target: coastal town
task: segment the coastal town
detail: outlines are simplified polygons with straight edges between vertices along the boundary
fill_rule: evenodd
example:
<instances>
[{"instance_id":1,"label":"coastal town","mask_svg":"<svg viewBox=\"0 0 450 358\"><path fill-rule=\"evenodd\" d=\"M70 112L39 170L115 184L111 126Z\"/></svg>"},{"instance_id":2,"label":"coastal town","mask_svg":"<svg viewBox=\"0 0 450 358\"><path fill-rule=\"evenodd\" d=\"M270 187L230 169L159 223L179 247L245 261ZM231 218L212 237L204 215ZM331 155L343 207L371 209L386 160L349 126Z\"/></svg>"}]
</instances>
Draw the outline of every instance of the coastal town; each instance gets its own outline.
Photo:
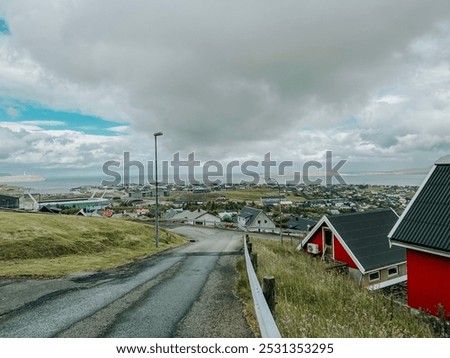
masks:
<instances>
[{"instance_id":1,"label":"coastal town","mask_svg":"<svg viewBox=\"0 0 450 358\"><path fill-rule=\"evenodd\" d=\"M205 211L211 215L213 225L223 222L237 224L236 218L243 207L248 206L264 210L277 224L281 222L285 224L292 218L319 219L323 214L336 215L341 213L360 212L382 208L391 208L399 214L404 210L418 188L417 186L363 185L302 185L296 186L263 184L259 185L222 185L210 186L202 185L181 187L173 184L159 186L160 211L161 219L172 219L171 214L180 212L184 209ZM115 218L123 217L149 219L154 218L156 189L154 185L131 184L104 187L95 185L74 187L66 194L42 194L38 192L31 192L23 188L0 184L0 208L30 211L41 211L53 213L104 216Z\"/></svg>"}]
</instances>

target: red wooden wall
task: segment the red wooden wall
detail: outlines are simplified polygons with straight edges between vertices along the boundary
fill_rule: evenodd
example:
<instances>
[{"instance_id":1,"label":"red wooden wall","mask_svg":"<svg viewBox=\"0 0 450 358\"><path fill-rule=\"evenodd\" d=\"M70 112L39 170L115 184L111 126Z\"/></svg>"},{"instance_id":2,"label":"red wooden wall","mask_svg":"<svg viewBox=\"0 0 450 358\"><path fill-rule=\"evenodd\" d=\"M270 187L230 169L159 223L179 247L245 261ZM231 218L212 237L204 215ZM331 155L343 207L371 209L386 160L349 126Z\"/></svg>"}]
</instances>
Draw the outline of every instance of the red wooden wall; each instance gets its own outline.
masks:
<instances>
[{"instance_id":1,"label":"red wooden wall","mask_svg":"<svg viewBox=\"0 0 450 358\"><path fill-rule=\"evenodd\" d=\"M346 263L352 268L357 269L356 265L347 252L337 239L333 233L334 258L336 260L341 262ZM308 242L311 243L318 244L321 254L323 253L323 247L322 228L328 226L325 224L318 229L316 231L313 235Z\"/></svg>"},{"instance_id":2,"label":"red wooden wall","mask_svg":"<svg viewBox=\"0 0 450 358\"><path fill-rule=\"evenodd\" d=\"M321 226L321 227L317 229L315 233L313 235L308 242L309 243L313 243L319 245L319 249L321 253L323 252L323 248L322 233L322 227L326 226L324 225ZM306 250L306 247L305 248Z\"/></svg>"},{"instance_id":3,"label":"red wooden wall","mask_svg":"<svg viewBox=\"0 0 450 358\"><path fill-rule=\"evenodd\" d=\"M446 313L450 318L450 259L441 256L433 255L409 249L407 251L408 292L408 305L412 307L427 311L435 315L439 314L437 306L439 304L443 305Z\"/></svg>"},{"instance_id":4,"label":"red wooden wall","mask_svg":"<svg viewBox=\"0 0 450 358\"><path fill-rule=\"evenodd\" d=\"M340 243L336 237L334 237L334 259L338 261L346 263L350 267L356 269L358 269L355 263L343 246Z\"/></svg>"}]
</instances>

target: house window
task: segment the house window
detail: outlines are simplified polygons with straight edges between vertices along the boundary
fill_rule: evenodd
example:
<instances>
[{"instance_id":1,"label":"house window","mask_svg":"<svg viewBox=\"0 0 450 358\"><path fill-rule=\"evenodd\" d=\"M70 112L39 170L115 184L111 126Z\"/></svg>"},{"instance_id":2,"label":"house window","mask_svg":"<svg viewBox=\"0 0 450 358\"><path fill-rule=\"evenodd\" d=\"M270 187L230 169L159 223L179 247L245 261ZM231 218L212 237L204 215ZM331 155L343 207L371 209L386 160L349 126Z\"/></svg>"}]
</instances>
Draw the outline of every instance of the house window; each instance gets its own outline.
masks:
<instances>
[{"instance_id":1,"label":"house window","mask_svg":"<svg viewBox=\"0 0 450 358\"><path fill-rule=\"evenodd\" d=\"M267 220L264 220L264 223L267 223Z\"/></svg>"},{"instance_id":2,"label":"house window","mask_svg":"<svg viewBox=\"0 0 450 358\"><path fill-rule=\"evenodd\" d=\"M393 276L398 275L398 266L396 266L388 268L388 275L389 277Z\"/></svg>"},{"instance_id":3,"label":"house window","mask_svg":"<svg viewBox=\"0 0 450 358\"><path fill-rule=\"evenodd\" d=\"M378 271L374 272L373 272L369 274L369 280L370 282L379 280L380 278L380 272Z\"/></svg>"},{"instance_id":4,"label":"house window","mask_svg":"<svg viewBox=\"0 0 450 358\"><path fill-rule=\"evenodd\" d=\"M258 224L262 223L261 222L261 220L258 220Z\"/></svg>"}]
</instances>

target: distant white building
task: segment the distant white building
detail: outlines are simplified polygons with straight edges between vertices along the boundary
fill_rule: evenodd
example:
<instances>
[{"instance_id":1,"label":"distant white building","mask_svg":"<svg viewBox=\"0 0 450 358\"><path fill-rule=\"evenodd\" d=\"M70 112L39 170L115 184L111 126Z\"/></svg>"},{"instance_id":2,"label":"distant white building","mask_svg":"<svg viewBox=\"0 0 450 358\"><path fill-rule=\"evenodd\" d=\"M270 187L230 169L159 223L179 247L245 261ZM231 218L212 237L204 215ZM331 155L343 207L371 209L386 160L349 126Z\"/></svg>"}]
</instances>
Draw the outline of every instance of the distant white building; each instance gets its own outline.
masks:
<instances>
[{"instance_id":1,"label":"distant white building","mask_svg":"<svg viewBox=\"0 0 450 358\"><path fill-rule=\"evenodd\" d=\"M222 221L220 218L202 209L191 211L185 210L172 216L171 220L178 221L193 225L210 226L214 226Z\"/></svg>"}]
</instances>

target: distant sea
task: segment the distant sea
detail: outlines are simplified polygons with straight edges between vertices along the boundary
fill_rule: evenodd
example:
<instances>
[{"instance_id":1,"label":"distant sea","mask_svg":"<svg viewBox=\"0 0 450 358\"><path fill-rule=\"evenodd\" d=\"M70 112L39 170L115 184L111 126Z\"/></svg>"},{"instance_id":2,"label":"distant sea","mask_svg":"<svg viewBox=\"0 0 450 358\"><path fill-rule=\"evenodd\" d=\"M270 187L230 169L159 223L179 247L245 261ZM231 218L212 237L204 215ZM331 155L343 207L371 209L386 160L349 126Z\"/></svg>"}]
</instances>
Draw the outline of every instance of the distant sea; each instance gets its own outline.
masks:
<instances>
[{"instance_id":1,"label":"distant sea","mask_svg":"<svg viewBox=\"0 0 450 358\"><path fill-rule=\"evenodd\" d=\"M48 177L41 181L23 182L8 182L7 185L12 186L16 186L21 187L28 190L32 193L51 194L63 194L70 193L70 189L82 186L97 186L101 185L103 178L86 176L76 176L72 177Z\"/></svg>"},{"instance_id":2,"label":"distant sea","mask_svg":"<svg viewBox=\"0 0 450 358\"><path fill-rule=\"evenodd\" d=\"M410 186L420 186L426 177L428 173L421 173L419 174L342 174L343 179L349 184L357 184L380 185L387 185Z\"/></svg>"},{"instance_id":3,"label":"distant sea","mask_svg":"<svg viewBox=\"0 0 450 358\"><path fill-rule=\"evenodd\" d=\"M111 177L79 176L71 177L49 177L42 181L26 182L8 182L7 185L12 186L17 186L29 189L32 193L51 194L60 194L69 193L71 188L83 186L97 186L101 185L102 180L111 180ZM347 184L385 185L412 186L419 186L425 178L427 174L390 174L378 173L376 174L340 174ZM138 178L129 180L132 183L138 183ZM235 178L235 183L239 183L240 179ZM244 179L248 180L251 179L247 177ZM280 183L284 182L280 179ZM314 180L314 178L309 179Z\"/></svg>"}]
</instances>

